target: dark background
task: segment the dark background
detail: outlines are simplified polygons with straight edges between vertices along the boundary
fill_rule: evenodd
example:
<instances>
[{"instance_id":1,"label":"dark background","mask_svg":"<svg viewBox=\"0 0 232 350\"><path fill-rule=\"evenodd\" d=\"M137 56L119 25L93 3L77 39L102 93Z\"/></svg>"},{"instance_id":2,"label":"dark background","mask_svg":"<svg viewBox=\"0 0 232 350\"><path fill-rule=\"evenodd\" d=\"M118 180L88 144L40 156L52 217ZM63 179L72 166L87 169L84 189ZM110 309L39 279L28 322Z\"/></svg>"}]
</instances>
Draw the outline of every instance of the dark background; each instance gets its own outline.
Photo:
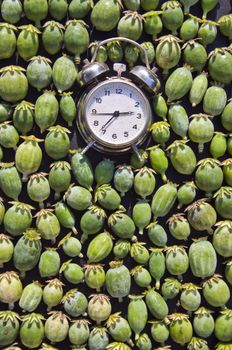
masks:
<instances>
[{"instance_id":1,"label":"dark background","mask_svg":"<svg viewBox=\"0 0 232 350\"><path fill-rule=\"evenodd\" d=\"M231 1L227 0L219 0L219 4L213 11L209 13L208 18L215 21L221 16L231 12ZM92 29L88 16L86 21L89 25L90 41L101 40L118 35L116 31L103 33ZM194 176L183 176L177 173L173 168L170 163L167 173L168 179L176 183L181 184L185 181L194 180ZM86 146L77 131L75 123L73 123L71 148L73 149ZM127 312L128 298L120 305L116 299L111 298L112 308L112 313L122 311L122 316L126 317ZM127 208L129 215L137 198L132 190L123 198L122 204ZM60 278L65 283L64 292L76 287L87 295L93 294L94 291L90 289L84 284L75 286L70 284L61 276ZM41 279L36 267L35 269L29 272L23 282L24 286L36 279L45 284L46 279ZM217 47L228 46L228 40L220 35L219 30L217 40L206 48L208 52ZM12 59L0 61L0 67L12 64L27 68L27 63L19 57L18 62L15 55ZM91 149L87 154L92 163L93 167L106 156ZM186 109L189 116L194 113L198 113L202 111L202 104L193 109L188 101L187 97L182 100L183 105ZM43 148L43 161L39 171L49 172L49 165L54 161L46 156ZM186 312L181 307L177 306L178 298L168 302L170 313L177 312ZM199 155L196 144L190 143L197 156L198 160L207 157L211 157L208 151L209 144L205 145L204 153ZM34 103L40 94L34 88L30 87L26 100ZM26 191L26 184L24 184L24 189L18 200L31 204L39 210L38 206L28 198ZM116 164L128 163L130 154L122 156L114 156L110 157ZM201 280L193 277L190 270L184 276L184 282L192 282L200 285ZM4 150L3 162L9 162L14 160L14 152L10 150ZM49 58L54 62L61 54L54 56L50 56L43 49L41 41L38 54ZM74 259L74 261L83 265L86 263L86 251L90 238L83 246L83 259ZM199 17L203 16L199 3L198 3L191 8L191 13ZM218 256L217 274L218 273L224 276L224 270L223 259ZM77 83L72 89L77 102L80 95L83 90ZM215 117L213 121L215 126L215 131L224 131L220 122L220 117ZM129 256L124 260L124 264L130 269L138 264L132 260ZM167 229L166 221L172 214L178 212L176 205L170 214L168 216L158 221ZM138 287L132 282L131 294L140 294L144 290ZM212 349L219 341L213 336L208 339L209 348ZM172 349L187 349L187 346L183 347L174 343L169 339L166 345L172 345ZM58 349L70 349L70 343L67 341L56 345ZM47 317L46 307L42 302L39 307L35 312L44 314ZM168 246L175 244L182 244L182 242L174 240L170 234L168 234ZM139 240L146 242L148 249L153 244L147 239L146 231ZM78 237L80 237L79 221L82 214L76 211L76 227L79 232ZM192 229L190 239L183 244L189 246L192 238L200 235ZM157 73L162 83L161 91L164 91L164 86L165 82L162 77L162 73L159 68ZM9 271L15 269L12 263L7 263L4 267L4 271ZM36 136L45 138L46 134L41 135L37 127L34 127L33 132ZM63 228L61 234L57 240L56 247L60 239L70 231ZM59 249L62 263L70 259ZM108 262L114 259L112 255L103 262L107 271L108 268ZM141 42L151 40L151 36L145 35L138 40ZM155 176L157 181L156 189L163 184L159 175ZM168 144L179 137L172 132ZM26 18L23 18L17 25L30 24ZM231 85L227 89L228 99L231 98ZM54 204L53 192L47 203ZM8 199L0 191L0 196L5 198L5 205L8 207L7 203ZM206 304L202 296L202 304L212 310L212 307ZM66 126L60 117L56 123ZM150 145L154 145L150 138L144 148ZM197 198L203 198L204 194L198 191ZM0 307L1 311L6 309L6 305L1 303ZM150 336L150 325L147 325L146 331ZM47 241L43 241L44 248L50 245ZM159 36L168 34L168 31L164 30ZM22 313L16 304L15 311ZM227 307L232 307L232 299L227 305ZM155 348L160 345L152 341ZM160 0L159 10L164 1ZM219 310L215 310L214 316L216 317ZM62 310L62 305L54 309ZM221 160L228 158L228 153ZM52 18L47 17L43 23ZM87 57L90 58L90 52L87 52ZM154 318L150 314L149 321ZM77 67L81 71L81 64ZM161 119L154 118L155 122ZM4 232L3 225L0 230ZM204 237L204 232L199 234ZM16 244L17 239L14 239L14 244ZM87 58L85 54L81 58ZM217 221L221 221L220 216ZM164 276L168 278L168 273ZM183 63L180 61L179 66ZM93 320L91 325L94 326ZM57 93L58 100L60 98ZM64 19L63 24L66 24Z\"/></svg>"}]
</instances>

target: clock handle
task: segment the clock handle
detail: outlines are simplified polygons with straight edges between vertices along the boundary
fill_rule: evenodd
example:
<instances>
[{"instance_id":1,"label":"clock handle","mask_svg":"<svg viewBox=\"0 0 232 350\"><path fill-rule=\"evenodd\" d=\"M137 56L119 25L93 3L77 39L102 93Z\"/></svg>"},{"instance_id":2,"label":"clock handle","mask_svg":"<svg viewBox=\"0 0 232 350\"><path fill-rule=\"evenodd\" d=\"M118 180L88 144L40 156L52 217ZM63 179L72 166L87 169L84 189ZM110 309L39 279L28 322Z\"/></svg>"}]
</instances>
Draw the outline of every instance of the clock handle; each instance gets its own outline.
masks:
<instances>
[{"instance_id":1,"label":"clock handle","mask_svg":"<svg viewBox=\"0 0 232 350\"><path fill-rule=\"evenodd\" d=\"M148 60L148 56L146 51L140 44L133 40L127 38L121 37L115 37L107 39L106 39L98 43L98 44L95 49L94 53L91 60L91 63L94 63L99 49L102 45L104 45L109 42L116 41L123 41L131 44L137 47L143 52L145 59L145 63L148 70L151 70L150 65Z\"/></svg>"}]
</instances>

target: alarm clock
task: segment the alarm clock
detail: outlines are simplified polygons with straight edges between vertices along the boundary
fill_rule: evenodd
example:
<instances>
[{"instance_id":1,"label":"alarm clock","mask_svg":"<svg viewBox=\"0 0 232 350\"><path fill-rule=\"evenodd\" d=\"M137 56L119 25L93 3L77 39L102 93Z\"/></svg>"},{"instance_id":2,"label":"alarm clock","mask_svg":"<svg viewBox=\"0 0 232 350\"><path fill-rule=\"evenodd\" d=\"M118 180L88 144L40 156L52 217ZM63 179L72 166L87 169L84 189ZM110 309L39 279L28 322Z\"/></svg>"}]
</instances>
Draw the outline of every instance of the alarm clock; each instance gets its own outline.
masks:
<instances>
[{"instance_id":1,"label":"alarm clock","mask_svg":"<svg viewBox=\"0 0 232 350\"><path fill-rule=\"evenodd\" d=\"M149 100L150 96L155 94L159 91L160 84L154 69L150 68L146 51L141 45L130 39L119 37L107 39L99 43L96 48L91 61L86 60L81 72L82 80L85 90L79 100L78 106L77 127L82 137L87 144L84 152L91 147L96 149L101 152L112 154L127 152L132 149L136 150L145 140L148 134L149 128L152 122L152 112ZM121 75L126 71L126 65L119 63L114 63L113 71L117 73L113 77L107 64L95 61L99 47L111 41L126 41L138 47L144 54L146 66L136 66L131 69L129 73L129 78Z\"/></svg>"}]
</instances>

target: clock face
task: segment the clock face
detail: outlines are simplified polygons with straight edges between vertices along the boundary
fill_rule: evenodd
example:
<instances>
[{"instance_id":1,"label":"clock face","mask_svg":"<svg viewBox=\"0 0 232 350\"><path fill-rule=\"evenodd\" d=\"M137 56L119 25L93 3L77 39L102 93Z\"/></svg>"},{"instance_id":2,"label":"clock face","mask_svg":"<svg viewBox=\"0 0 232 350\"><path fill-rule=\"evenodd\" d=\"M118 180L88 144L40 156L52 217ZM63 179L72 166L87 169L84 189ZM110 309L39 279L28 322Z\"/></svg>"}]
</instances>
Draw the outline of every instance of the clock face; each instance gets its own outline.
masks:
<instances>
[{"instance_id":1,"label":"clock face","mask_svg":"<svg viewBox=\"0 0 232 350\"><path fill-rule=\"evenodd\" d=\"M132 83L118 79L112 79L99 84L89 92L86 98L84 106L84 122L88 131L92 138L106 147L115 148L122 148L137 143L147 132L151 119L151 111L149 102L143 92Z\"/></svg>"}]
</instances>

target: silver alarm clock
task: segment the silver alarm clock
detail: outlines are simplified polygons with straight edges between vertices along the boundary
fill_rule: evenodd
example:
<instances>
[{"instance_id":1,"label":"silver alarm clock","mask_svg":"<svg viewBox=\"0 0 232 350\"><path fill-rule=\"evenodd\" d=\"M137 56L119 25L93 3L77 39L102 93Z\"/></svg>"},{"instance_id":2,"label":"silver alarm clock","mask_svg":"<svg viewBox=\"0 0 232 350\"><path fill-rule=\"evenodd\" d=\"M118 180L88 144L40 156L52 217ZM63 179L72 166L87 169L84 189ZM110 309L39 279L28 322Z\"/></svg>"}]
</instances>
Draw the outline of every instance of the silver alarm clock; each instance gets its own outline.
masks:
<instances>
[{"instance_id":1,"label":"silver alarm clock","mask_svg":"<svg viewBox=\"0 0 232 350\"><path fill-rule=\"evenodd\" d=\"M149 127L152 122L152 112L147 93L156 94L160 85L154 70L150 69L146 52L139 44L129 39L118 37L105 40L99 43L92 58L91 62L85 61L85 65L82 70L82 82L87 88L79 100L77 124L80 133L87 144L86 149L93 147L102 152L112 154L126 152L137 147L143 143L148 133ZM107 76L109 73L109 67L104 63L95 62L95 60L99 47L110 41L125 41L135 45L143 51L146 62L146 66L137 66L131 69L129 74L131 79L123 77L122 73L127 70L125 64L114 64L113 70L117 72L117 76Z\"/></svg>"}]
</instances>

